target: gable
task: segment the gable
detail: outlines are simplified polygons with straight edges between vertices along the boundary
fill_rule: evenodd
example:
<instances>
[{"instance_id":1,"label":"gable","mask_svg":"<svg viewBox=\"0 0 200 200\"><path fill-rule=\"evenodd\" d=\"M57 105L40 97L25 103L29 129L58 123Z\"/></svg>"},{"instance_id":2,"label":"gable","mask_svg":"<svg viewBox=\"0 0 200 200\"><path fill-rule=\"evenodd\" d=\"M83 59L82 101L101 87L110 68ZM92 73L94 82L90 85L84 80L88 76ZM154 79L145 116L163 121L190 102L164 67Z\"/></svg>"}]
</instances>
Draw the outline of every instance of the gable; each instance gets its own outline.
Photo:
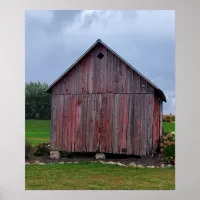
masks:
<instances>
[{"instance_id":1,"label":"gable","mask_svg":"<svg viewBox=\"0 0 200 200\"><path fill-rule=\"evenodd\" d=\"M57 80L49 87L47 91L56 94L76 94L99 93L152 93L157 92L161 96L164 101L166 100L163 92L149 82L146 78L136 71L128 64L102 42L98 42L90 48L77 62L73 65Z\"/></svg>"}]
</instances>

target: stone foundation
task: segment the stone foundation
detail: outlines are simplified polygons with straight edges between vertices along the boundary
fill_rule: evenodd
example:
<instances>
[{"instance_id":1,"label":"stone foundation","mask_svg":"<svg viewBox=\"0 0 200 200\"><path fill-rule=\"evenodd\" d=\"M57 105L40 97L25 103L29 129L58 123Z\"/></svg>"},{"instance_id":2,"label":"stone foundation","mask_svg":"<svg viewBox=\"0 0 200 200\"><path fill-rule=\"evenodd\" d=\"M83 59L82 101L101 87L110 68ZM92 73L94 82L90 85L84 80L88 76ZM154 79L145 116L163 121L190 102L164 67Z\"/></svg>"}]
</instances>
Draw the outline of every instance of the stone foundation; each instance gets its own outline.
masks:
<instances>
[{"instance_id":1,"label":"stone foundation","mask_svg":"<svg viewBox=\"0 0 200 200\"><path fill-rule=\"evenodd\" d=\"M50 151L50 158L53 159L59 159L60 157L60 152L58 151Z\"/></svg>"},{"instance_id":2,"label":"stone foundation","mask_svg":"<svg viewBox=\"0 0 200 200\"><path fill-rule=\"evenodd\" d=\"M95 158L98 159L106 159L105 154L103 153L96 153Z\"/></svg>"}]
</instances>

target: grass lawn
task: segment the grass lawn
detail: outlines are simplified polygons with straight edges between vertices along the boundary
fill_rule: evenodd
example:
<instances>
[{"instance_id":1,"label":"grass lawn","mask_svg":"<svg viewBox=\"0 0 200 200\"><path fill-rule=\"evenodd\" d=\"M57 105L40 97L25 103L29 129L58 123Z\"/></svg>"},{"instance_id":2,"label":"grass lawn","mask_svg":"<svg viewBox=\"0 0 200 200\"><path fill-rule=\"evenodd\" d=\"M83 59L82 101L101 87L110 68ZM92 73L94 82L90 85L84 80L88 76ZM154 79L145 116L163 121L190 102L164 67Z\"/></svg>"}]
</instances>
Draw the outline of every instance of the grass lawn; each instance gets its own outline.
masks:
<instances>
[{"instance_id":1,"label":"grass lawn","mask_svg":"<svg viewBox=\"0 0 200 200\"><path fill-rule=\"evenodd\" d=\"M28 140L33 146L39 143L45 142L49 142L50 138L50 120L26 120L25 123L25 136Z\"/></svg>"},{"instance_id":2,"label":"grass lawn","mask_svg":"<svg viewBox=\"0 0 200 200\"><path fill-rule=\"evenodd\" d=\"M113 165L108 165L93 163L81 163L75 164L59 164L37 165L26 165L25 184L25 189L28 190L175 190L175 169L169 168L168 169L156 168L152 169L146 168L139 169L139 168L122 167Z\"/></svg>"},{"instance_id":3,"label":"grass lawn","mask_svg":"<svg viewBox=\"0 0 200 200\"><path fill-rule=\"evenodd\" d=\"M163 127L165 132L171 132L175 131L175 123L167 122L163 122Z\"/></svg>"},{"instance_id":4,"label":"grass lawn","mask_svg":"<svg viewBox=\"0 0 200 200\"><path fill-rule=\"evenodd\" d=\"M28 139L33 146L39 143L45 142L49 142L50 138L50 120L26 120L25 125L25 135L26 139ZM163 127L166 132L171 132L175 130L175 123L163 122Z\"/></svg>"}]
</instances>

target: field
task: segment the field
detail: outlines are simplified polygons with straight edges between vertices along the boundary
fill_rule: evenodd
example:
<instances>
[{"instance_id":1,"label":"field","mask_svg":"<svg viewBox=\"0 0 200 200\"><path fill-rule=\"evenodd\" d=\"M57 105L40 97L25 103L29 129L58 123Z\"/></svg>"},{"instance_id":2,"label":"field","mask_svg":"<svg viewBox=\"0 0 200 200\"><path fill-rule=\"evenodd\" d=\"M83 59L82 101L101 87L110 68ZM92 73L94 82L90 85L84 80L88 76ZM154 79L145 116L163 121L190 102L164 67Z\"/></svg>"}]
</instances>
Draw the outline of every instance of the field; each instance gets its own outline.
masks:
<instances>
[{"instance_id":1,"label":"field","mask_svg":"<svg viewBox=\"0 0 200 200\"><path fill-rule=\"evenodd\" d=\"M25 136L28 140L33 146L39 143L45 142L49 142L50 136L50 120L26 120L25 125ZM175 123L165 122L163 122L163 127L166 132L171 132L175 130Z\"/></svg>"},{"instance_id":2,"label":"field","mask_svg":"<svg viewBox=\"0 0 200 200\"><path fill-rule=\"evenodd\" d=\"M25 125L25 136L26 138L33 146L39 143L45 142L49 142L50 138L50 120L26 120Z\"/></svg>"},{"instance_id":3,"label":"field","mask_svg":"<svg viewBox=\"0 0 200 200\"><path fill-rule=\"evenodd\" d=\"M137 168L123 167L111 165L106 165L94 163L81 163L77 164L62 164L36 165L32 165L26 166L25 185L25 190L175 190L175 169L161 169L163 168L155 169L151 169L145 168L141 169Z\"/></svg>"}]
</instances>

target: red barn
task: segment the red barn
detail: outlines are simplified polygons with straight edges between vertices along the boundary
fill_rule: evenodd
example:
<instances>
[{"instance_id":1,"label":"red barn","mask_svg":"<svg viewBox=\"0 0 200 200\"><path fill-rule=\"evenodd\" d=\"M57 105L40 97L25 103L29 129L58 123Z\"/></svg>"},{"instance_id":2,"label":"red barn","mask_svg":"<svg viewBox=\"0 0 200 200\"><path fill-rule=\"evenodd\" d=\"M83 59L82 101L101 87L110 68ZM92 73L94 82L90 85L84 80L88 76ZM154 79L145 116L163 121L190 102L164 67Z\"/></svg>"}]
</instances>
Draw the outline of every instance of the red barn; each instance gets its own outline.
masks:
<instances>
[{"instance_id":1,"label":"red barn","mask_svg":"<svg viewBox=\"0 0 200 200\"><path fill-rule=\"evenodd\" d=\"M163 92L122 58L104 43L98 39L91 47L48 88L47 92L52 94L51 136L50 145L52 150L56 151L79 152L97 152L119 154L129 154L144 156L153 154L156 150L162 129L162 107L163 101L166 102L166 98Z\"/></svg>"}]
</instances>

